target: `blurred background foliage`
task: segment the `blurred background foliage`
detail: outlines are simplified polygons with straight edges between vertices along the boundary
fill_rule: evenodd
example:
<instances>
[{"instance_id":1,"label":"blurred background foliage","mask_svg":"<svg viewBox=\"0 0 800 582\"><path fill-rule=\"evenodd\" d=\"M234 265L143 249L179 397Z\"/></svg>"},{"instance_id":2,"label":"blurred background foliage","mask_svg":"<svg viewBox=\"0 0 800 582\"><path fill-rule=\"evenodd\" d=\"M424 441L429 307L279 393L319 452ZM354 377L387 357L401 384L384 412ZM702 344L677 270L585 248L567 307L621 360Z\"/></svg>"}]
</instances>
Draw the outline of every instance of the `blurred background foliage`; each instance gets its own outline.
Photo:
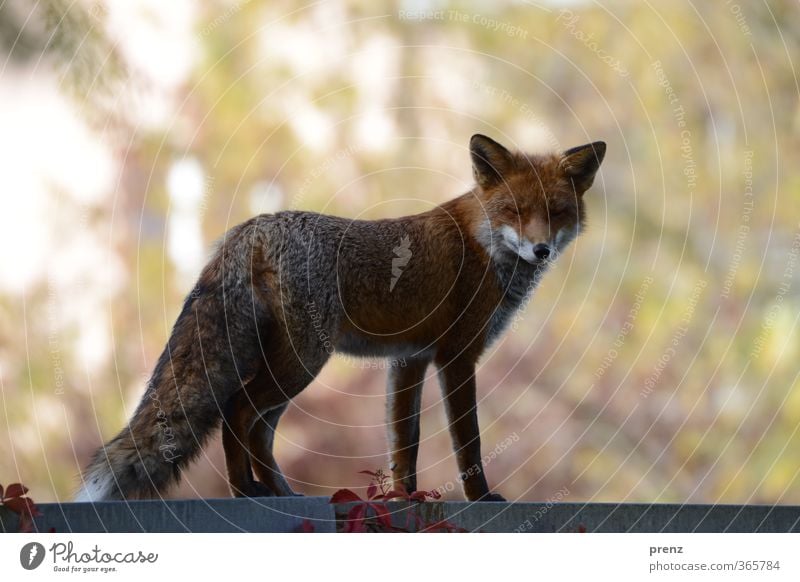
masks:
<instances>
[{"instance_id":1,"label":"blurred background foliage","mask_svg":"<svg viewBox=\"0 0 800 582\"><path fill-rule=\"evenodd\" d=\"M284 1L29 1L0 5L0 361L0 479L26 482L37 501L68 499L90 452L120 429L137 403L185 296L215 241L231 226L259 212L298 208L354 217L394 216L425 210L467 190L472 182L466 143L477 131L524 150L561 149L603 138L610 149L600 177L587 196L590 227L546 279L512 330L483 359L479 372L482 437L490 483L511 499L544 500L567 488L569 501L631 501L800 503L800 392L797 327L800 172L796 164L800 115L795 55L800 54L797 2L547 2L325 1L303 5ZM363 484L356 471L387 466L383 419L385 363L336 358L290 408L281 423L276 456L297 490L313 495ZM459 498L455 465L435 377L430 377L424 395L419 485ZM227 496L220 443L215 439L172 496Z\"/></svg>"}]
</instances>

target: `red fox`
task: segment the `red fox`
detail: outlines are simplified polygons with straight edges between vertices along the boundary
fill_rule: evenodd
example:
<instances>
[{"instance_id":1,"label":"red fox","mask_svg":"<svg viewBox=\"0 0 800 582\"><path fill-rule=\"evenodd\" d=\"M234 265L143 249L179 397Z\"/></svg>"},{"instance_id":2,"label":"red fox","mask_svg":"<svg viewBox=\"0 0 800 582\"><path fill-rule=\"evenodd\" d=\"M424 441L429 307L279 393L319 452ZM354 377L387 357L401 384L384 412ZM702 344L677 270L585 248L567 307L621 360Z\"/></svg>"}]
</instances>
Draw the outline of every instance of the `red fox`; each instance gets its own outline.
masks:
<instances>
[{"instance_id":1,"label":"red fox","mask_svg":"<svg viewBox=\"0 0 800 582\"><path fill-rule=\"evenodd\" d=\"M500 494L490 492L481 462L481 449L476 407L475 362L531 294L547 268L580 231L585 221L584 193L591 186L607 147L600 141L558 153L534 155L512 152L486 136L474 135L469 142L475 185L469 192L422 214L368 222L293 210L258 216L227 231L187 298L142 399L127 427L94 455L75 500L86 501L156 497L179 479L181 469L197 454L213 430L221 424L230 489L234 496L288 496L294 494L272 454L274 432L289 401L311 383L334 352L366 357L405 359L406 366L389 366L387 422L394 484L415 492L421 388L429 363L437 367L464 494L471 501L502 501Z\"/></svg>"}]
</instances>

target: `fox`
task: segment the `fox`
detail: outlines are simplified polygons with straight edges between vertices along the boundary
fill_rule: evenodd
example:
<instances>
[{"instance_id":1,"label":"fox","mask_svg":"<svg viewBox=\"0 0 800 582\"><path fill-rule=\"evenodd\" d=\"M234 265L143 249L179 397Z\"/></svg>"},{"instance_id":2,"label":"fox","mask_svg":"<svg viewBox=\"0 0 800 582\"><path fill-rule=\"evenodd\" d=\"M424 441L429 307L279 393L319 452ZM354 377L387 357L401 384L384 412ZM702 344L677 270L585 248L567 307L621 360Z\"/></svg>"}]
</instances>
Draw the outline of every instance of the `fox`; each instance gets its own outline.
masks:
<instances>
[{"instance_id":1,"label":"fox","mask_svg":"<svg viewBox=\"0 0 800 582\"><path fill-rule=\"evenodd\" d=\"M547 270L586 226L584 194L592 185L606 152L606 143L598 141L559 152L528 154L507 148L487 136L476 134L468 142L474 183L468 192L420 214L376 220L357 220L297 210L258 215L225 232L188 295L134 413L125 428L94 454L84 474L75 501L129 500L160 497L180 479L181 471L196 457L215 430L221 428L229 489L234 497L296 496L272 453L278 422L290 402L314 380L332 355L339 353L357 357L403 359L405 366L388 366L386 421L393 486L416 492L422 388L429 365L436 367L464 497L470 501L504 501L503 496L489 488L482 461L476 390L476 366L480 357L503 332L516 312L529 300Z\"/></svg>"}]
</instances>

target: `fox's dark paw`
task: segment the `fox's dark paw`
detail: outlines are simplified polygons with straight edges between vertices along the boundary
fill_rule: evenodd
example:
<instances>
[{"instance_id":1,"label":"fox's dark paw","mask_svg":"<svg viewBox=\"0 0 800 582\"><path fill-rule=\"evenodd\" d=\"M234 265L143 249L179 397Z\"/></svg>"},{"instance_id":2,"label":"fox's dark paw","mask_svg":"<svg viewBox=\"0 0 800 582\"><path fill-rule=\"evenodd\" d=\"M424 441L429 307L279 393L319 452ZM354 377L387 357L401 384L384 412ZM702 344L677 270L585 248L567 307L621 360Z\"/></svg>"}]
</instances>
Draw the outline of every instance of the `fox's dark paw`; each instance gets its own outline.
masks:
<instances>
[{"instance_id":1,"label":"fox's dark paw","mask_svg":"<svg viewBox=\"0 0 800 582\"><path fill-rule=\"evenodd\" d=\"M301 493L294 492L293 490L283 491L285 490L277 490L279 491L275 491L274 495L278 497L305 497L305 495Z\"/></svg>"},{"instance_id":2,"label":"fox's dark paw","mask_svg":"<svg viewBox=\"0 0 800 582\"><path fill-rule=\"evenodd\" d=\"M272 490L274 496L281 497L304 497L304 495L300 493L294 492L288 484L275 484Z\"/></svg>"},{"instance_id":3,"label":"fox's dark paw","mask_svg":"<svg viewBox=\"0 0 800 582\"><path fill-rule=\"evenodd\" d=\"M489 492L480 497L477 501L484 502L506 502L506 499L501 495L497 493Z\"/></svg>"},{"instance_id":4,"label":"fox's dark paw","mask_svg":"<svg viewBox=\"0 0 800 582\"><path fill-rule=\"evenodd\" d=\"M417 486L417 482L416 478L407 478L400 482L399 482L395 489L402 491L410 495L418 490Z\"/></svg>"},{"instance_id":5,"label":"fox's dark paw","mask_svg":"<svg viewBox=\"0 0 800 582\"><path fill-rule=\"evenodd\" d=\"M251 482L238 486L232 486L235 497L271 497L275 496L274 492L264 484L258 481L251 481Z\"/></svg>"}]
</instances>

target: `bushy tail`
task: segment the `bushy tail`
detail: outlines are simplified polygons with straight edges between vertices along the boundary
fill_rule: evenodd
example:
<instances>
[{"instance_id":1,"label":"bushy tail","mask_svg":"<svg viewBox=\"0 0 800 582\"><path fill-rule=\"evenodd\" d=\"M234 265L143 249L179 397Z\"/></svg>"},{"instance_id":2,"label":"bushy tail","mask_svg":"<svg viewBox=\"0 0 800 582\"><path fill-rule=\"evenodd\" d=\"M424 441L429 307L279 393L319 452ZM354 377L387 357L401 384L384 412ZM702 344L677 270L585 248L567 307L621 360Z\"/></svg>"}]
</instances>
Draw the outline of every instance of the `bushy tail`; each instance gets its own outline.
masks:
<instances>
[{"instance_id":1,"label":"bushy tail","mask_svg":"<svg viewBox=\"0 0 800 582\"><path fill-rule=\"evenodd\" d=\"M205 268L196 287L186 300L164 351L160 357L144 396L127 427L95 454L84 474L82 485L74 501L95 501L117 499L136 499L157 497L179 479L182 468L199 453L211 432L219 425L224 403L254 374L261 356L258 328L264 313L250 283L252 240L233 231L217 254Z\"/></svg>"}]
</instances>

